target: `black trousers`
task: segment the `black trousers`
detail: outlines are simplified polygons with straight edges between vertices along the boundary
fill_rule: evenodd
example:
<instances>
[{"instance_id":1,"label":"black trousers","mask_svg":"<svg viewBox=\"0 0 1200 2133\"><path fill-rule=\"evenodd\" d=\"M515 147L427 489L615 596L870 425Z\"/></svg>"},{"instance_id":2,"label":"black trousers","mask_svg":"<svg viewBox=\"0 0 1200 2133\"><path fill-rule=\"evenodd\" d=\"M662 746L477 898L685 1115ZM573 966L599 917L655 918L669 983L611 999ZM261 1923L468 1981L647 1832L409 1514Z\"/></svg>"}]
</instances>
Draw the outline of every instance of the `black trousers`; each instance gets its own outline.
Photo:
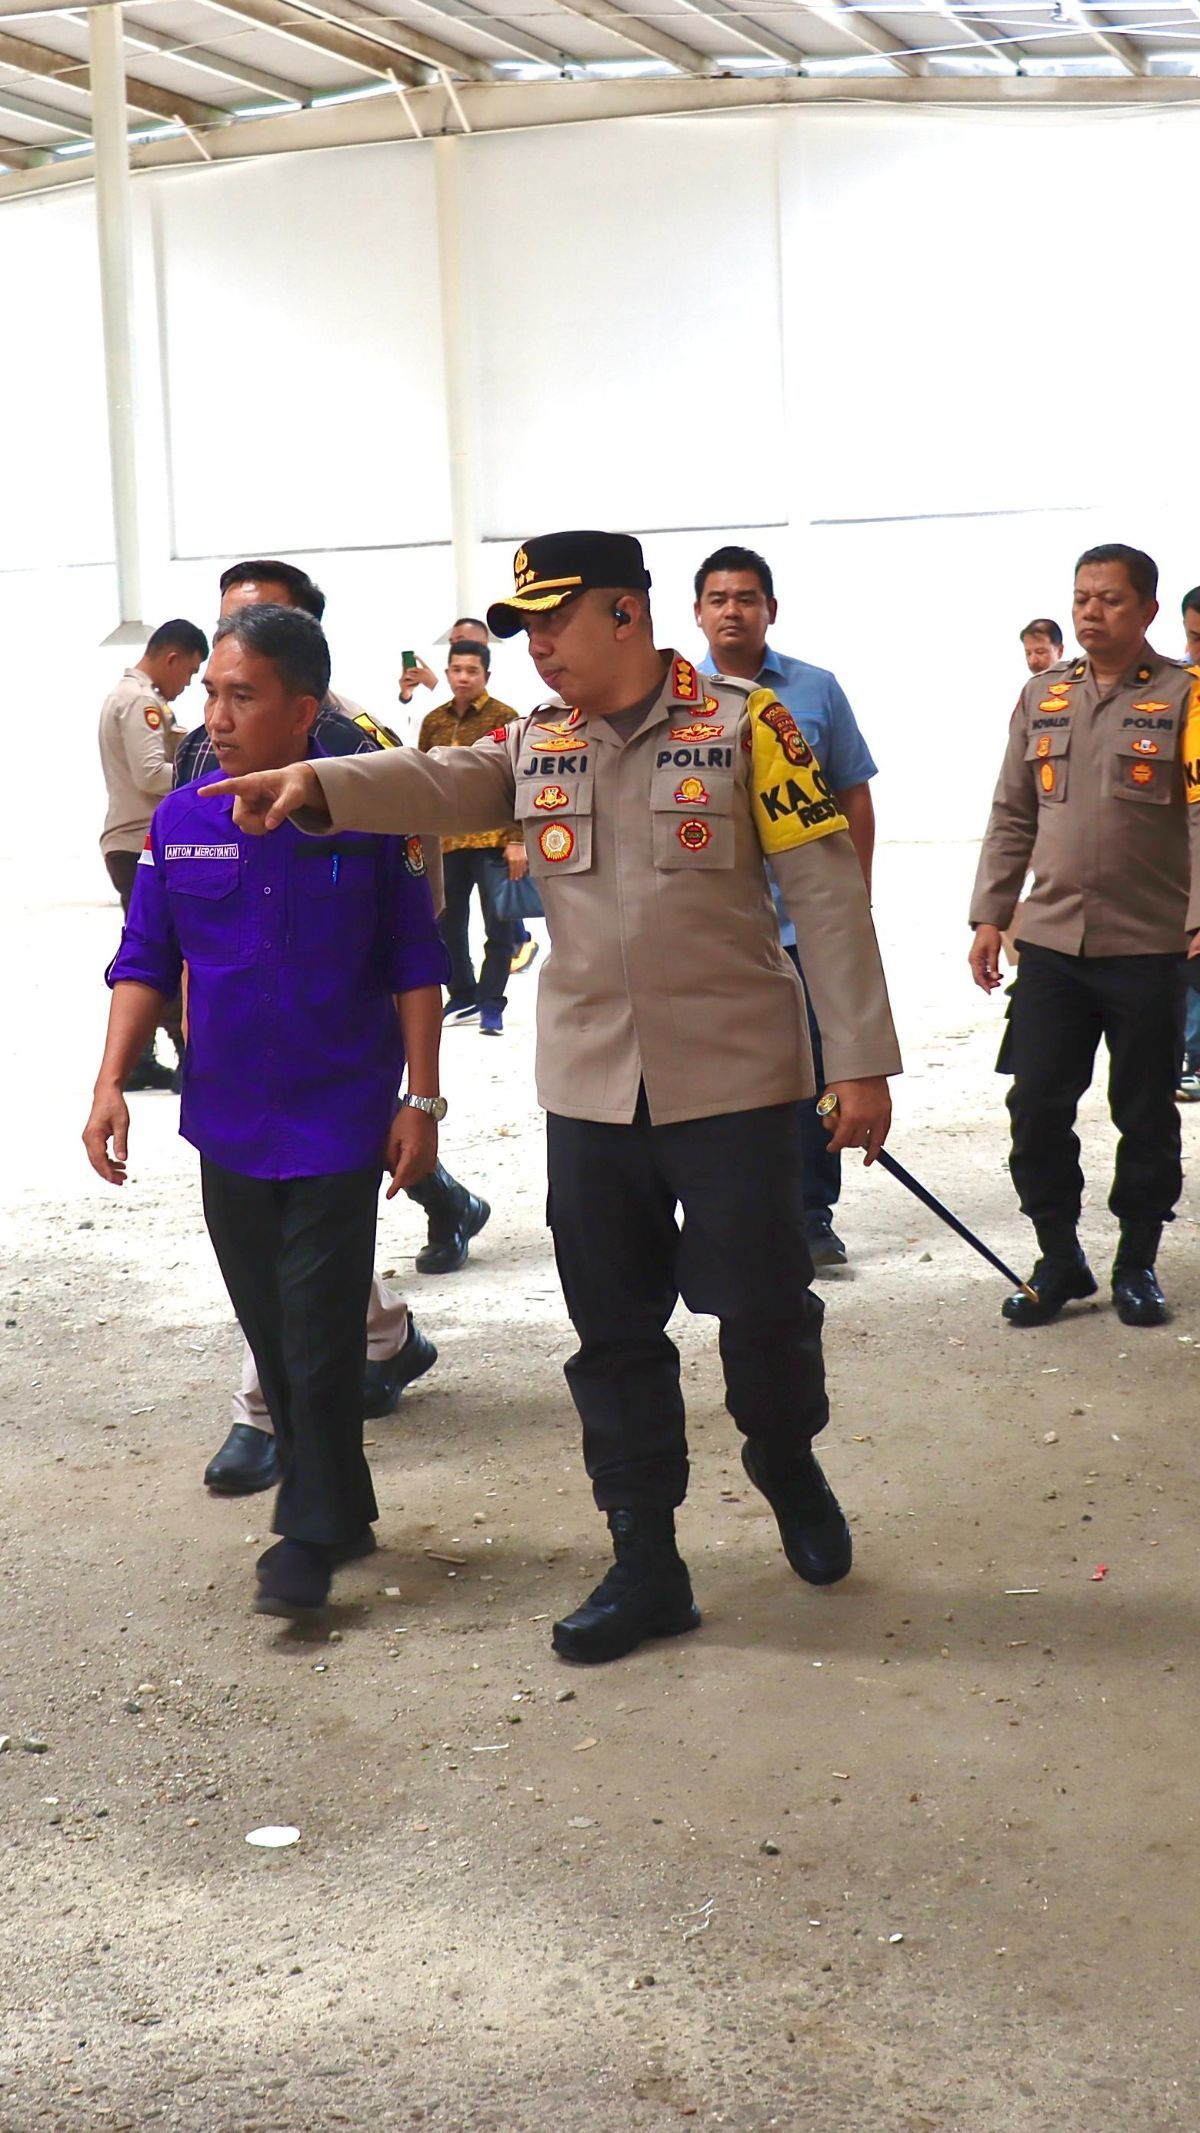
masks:
<instances>
[{"instance_id":1,"label":"black trousers","mask_svg":"<svg viewBox=\"0 0 1200 2133\"><path fill-rule=\"evenodd\" d=\"M379 1514L363 1446L362 1392L366 1345L365 1322L373 1269L380 1168L282 1180L257 1179L201 1160L205 1221L235 1313L250 1346L280 1451L283 1473L272 1524L275 1532L297 1540L330 1545L357 1537Z\"/></svg>"},{"instance_id":2,"label":"black trousers","mask_svg":"<svg viewBox=\"0 0 1200 2133\"><path fill-rule=\"evenodd\" d=\"M490 1004L503 1009L514 944L512 925L498 916L494 892L499 879L507 876L507 864L502 849L488 848L447 851L443 856L446 906L438 923L451 961L450 1002L457 1006ZM485 927L485 953L477 984L469 943L470 900L473 888L478 888Z\"/></svg>"},{"instance_id":3,"label":"black trousers","mask_svg":"<svg viewBox=\"0 0 1200 2133\"><path fill-rule=\"evenodd\" d=\"M823 1305L811 1291L812 1263L805 1237L798 1105L790 1104L653 1127L643 1094L633 1123L619 1126L548 1115L549 1217L564 1296L580 1345L564 1370L583 1428L584 1458L598 1508L675 1507L687 1494L688 1464L678 1352L664 1329L680 1295L692 1311L717 1317L728 1410L742 1432L804 1449L829 1420L821 1337Z\"/></svg>"},{"instance_id":4,"label":"black trousers","mask_svg":"<svg viewBox=\"0 0 1200 2133\"><path fill-rule=\"evenodd\" d=\"M830 1136L818 1118L816 1105L825 1085L822 1040L806 987L805 994L817 1089L817 1095L799 1103L803 1171L802 1190L806 1216L810 1222L828 1222L841 1195L841 1155L830 1151ZM787 945L785 950L803 979L803 973L795 945Z\"/></svg>"},{"instance_id":5,"label":"black trousers","mask_svg":"<svg viewBox=\"0 0 1200 2133\"><path fill-rule=\"evenodd\" d=\"M1078 1138L1073 1129L1079 1100L1092 1081L1097 1045L1103 1035L1110 1055L1108 1092L1111 1115L1120 1135L1109 1207L1118 1220L1169 1220L1182 1186L1180 1119L1175 1099L1181 1049L1180 994L1183 980L1181 958L1170 954L1083 958L1020 942L1020 958L1011 1003L1009 1032L1000 1063L1015 1077L1007 1101L1012 1123L1011 1173L1023 1212L1036 1223L1078 1220L1083 1187Z\"/></svg>"}]
</instances>

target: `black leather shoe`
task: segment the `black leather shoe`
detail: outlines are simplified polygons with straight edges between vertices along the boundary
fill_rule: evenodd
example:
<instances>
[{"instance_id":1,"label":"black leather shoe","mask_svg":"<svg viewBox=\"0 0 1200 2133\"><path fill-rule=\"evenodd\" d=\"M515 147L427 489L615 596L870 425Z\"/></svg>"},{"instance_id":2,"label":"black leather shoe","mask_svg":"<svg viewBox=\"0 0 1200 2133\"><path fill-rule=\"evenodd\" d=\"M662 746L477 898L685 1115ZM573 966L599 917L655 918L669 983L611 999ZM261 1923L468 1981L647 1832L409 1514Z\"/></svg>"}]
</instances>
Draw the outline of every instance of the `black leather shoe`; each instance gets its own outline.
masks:
<instances>
[{"instance_id":1,"label":"black leather shoe","mask_svg":"<svg viewBox=\"0 0 1200 2133\"><path fill-rule=\"evenodd\" d=\"M776 1516L787 1560L799 1576L816 1586L835 1583L847 1575L852 1565L852 1539L846 1518L812 1451L783 1454L771 1450L762 1439L746 1438L742 1448L742 1463L749 1478L767 1499Z\"/></svg>"},{"instance_id":2,"label":"black leather shoe","mask_svg":"<svg viewBox=\"0 0 1200 2133\"><path fill-rule=\"evenodd\" d=\"M377 1545L374 1529L368 1525L359 1535L343 1543L324 1545L301 1543L294 1544L315 1548L317 1552L323 1554L331 1570L353 1561L368 1557L376 1551ZM256 1571L260 1573L271 1563L280 1544L276 1542L261 1555L256 1564Z\"/></svg>"},{"instance_id":3,"label":"black leather shoe","mask_svg":"<svg viewBox=\"0 0 1200 2133\"><path fill-rule=\"evenodd\" d=\"M331 1580L331 1550L317 1545L285 1538L279 1541L260 1558L257 1565L258 1590L251 1609L256 1613L295 1619L320 1611L327 1603Z\"/></svg>"},{"instance_id":4,"label":"black leather shoe","mask_svg":"<svg viewBox=\"0 0 1200 2133\"><path fill-rule=\"evenodd\" d=\"M551 1642L556 1654L581 1665L604 1663L628 1654L649 1638L679 1635L698 1628L701 1618L694 1601L687 1568L676 1550L672 1511L618 1509L607 1514L617 1561L579 1608L553 1625Z\"/></svg>"},{"instance_id":5,"label":"black leather shoe","mask_svg":"<svg viewBox=\"0 0 1200 2133\"><path fill-rule=\"evenodd\" d=\"M446 1274L459 1270L467 1260L470 1240L480 1232L490 1218L490 1205L454 1180L439 1164L431 1176L409 1190L409 1196L425 1209L429 1224L427 1242L415 1258L416 1271L425 1274Z\"/></svg>"},{"instance_id":6,"label":"black leather shoe","mask_svg":"<svg viewBox=\"0 0 1200 2133\"><path fill-rule=\"evenodd\" d=\"M204 1484L216 1494L239 1496L266 1490L278 1484L283 1474L274 1435L248 1424L238 1423L232 1426L224 1443L208 1464L204 1473Z\"/></svg>"},{"instance_id":7,"label":"black leather shoe","mask_svg":"<svg viewBox=\"0 0 1200 2133\"><path fill-rule=\"evenodd\" d=\"M1037 1292L1036 1301L1021 1290L1008 1297L1001 1306L1001 1315L1012 1324L1021 1327L1031 1327L1045 1324L1056 1318L1068 1301L1085 1299L1097 1293L1097 1282L1080 1250L1074 1260L1039 1258L1030 1277L1029 1286Z\"/></svg>"},{"instance_id":8,"label":"black leather shoe","mask_svg":"<svg viewBox=\"0 0 1200 2133\"><path fill-rule=\"evenodd\" d=\"M825 1218L810 1223L806 1229L806 1239L815 1268L846 1265L848 1256L844 1243L833 1228L831 1219Z\"/></svg>"},{"instance_id":9,"label":"black leather shoe","mask_svg":"<svg viewBox=\"0 0 1200 2133\"><path fill-rule=\"evenodd\" d=\"M1119 1319L1126 1325L1142 1327L1158 1326L1166 1322L1168 1315L1166 1300L1157 1280L1153 1267L1133 1267L1118 1263L1112 1271L1112 1295Z\"/></svg>"},{"instance_id":10,"label":"black leather shoe","mask_svg":"<svg viewBox=\"0 0 1200 2133\"><path fill-rule=\"evenodd\" d=\"M410 1318L406 1342L394 1357L380 1362L367 1361L364 1369L363 1414L365 1419L381 1419L394 1411L405 1388L430 1369L436 1361L438 1352L432 1341L420 1333Z\"/></svg>"}]
</instances>

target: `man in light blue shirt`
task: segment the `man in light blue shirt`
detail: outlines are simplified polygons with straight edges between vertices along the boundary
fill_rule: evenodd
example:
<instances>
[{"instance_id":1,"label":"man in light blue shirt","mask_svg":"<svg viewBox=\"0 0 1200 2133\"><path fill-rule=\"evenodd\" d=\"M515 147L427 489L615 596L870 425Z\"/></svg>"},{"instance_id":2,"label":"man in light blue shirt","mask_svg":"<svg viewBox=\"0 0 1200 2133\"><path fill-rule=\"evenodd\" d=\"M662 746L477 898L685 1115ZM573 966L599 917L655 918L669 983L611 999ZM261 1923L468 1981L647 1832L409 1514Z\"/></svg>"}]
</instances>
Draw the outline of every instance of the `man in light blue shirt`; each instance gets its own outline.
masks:
<instances>
[{"instance_id":1,"label":"man in light blue shirt","mask_svg":"<svg viewBox=\"0 0 1200 2133\"><path fill-rule=\"evenodd\" d=\"M731 545L719 549L703 561L695 577L695 618L709 645L700 671L737 678L771 689L795 718L845 816L869 892L875 828L870 783L877 769L841 685L831 672L775 651L766 641L778 613L770 567L762 556L749 548ZM840 1195L840 1156L829 1154L827 1134L817 1117L815 1099L801 1106L805 1209L810 1247L816 1266L845 1264L847 1251L832 1226L832 1211ZM783 945L799 969L794 932L772 880ZM824 1085L820 1035L809 1005L809 1017L818 1087Z\"/></svg>"}]
</instances>

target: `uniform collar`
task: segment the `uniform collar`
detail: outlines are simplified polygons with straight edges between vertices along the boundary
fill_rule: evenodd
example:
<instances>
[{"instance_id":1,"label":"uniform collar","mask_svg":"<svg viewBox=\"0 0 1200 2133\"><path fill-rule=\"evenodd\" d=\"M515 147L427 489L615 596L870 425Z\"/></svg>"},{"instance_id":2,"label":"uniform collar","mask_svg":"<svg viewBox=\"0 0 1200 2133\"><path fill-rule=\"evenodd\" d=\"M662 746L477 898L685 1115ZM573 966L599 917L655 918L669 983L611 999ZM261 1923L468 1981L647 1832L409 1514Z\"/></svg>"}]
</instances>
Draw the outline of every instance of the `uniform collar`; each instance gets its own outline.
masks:
<instances>
[{"instance_id":1,"label":"uniform collar","mask_svg":"<svg viewBox=\"0 0 1200 2133\"><path fill-rule=\"evenodd\" d=\"M710 646L700 664L699 672L717 680L753 687L770 680L783 682L787 680L787 669L784 663L784 656L776 653L768 642L765 646L762 662L755 677L749 681L742 677L723 674L716 665L715 658Z\"/></svg>"},{"instance_id":2,"label":"uniform collar","mask_svg":"<svg viewBox=\"0 0 1200 2133\"><path fill-rule=\"evenodd\" d=\"M655 695L647 700L647 707L638 733L687 712L695 716L704 716L707 678L698 667L671 648L659 648L668 663L663 681ZM614 729L608 716L586 719L588 737L610 745L622 745L620 734ZM580 714L573 712L568 716L577 721Z\"/></svg>"},{"instance_id":3,"label":"uniform collar","mask_svg":"<svg viewBox=\"0 0 1200 2133\"><path fill-rule=\"evenodd\" d=\"M1145 642L1140 652L1116 684L1109 685L1104 693L1111 694L1117 690L1144 687L1152 682L1155 672L1161 663L1160 656ZM1072 679L1087 678L1096 688L1100 686L1096 680L1090 657L1081 656L1066 669Z\"/></svg>"},{"instance_id":4,"label":"uniform collar","mask_svg":"<svg viewBox=\"0 0 1200 2133\"><path fill-rule=\"evenodd\" d=\"M166 700L148 675L140 667L132 666L124 671L123 678L131 680L150 693L160 705L166 706Z\"/></svg>"}]
</instances>

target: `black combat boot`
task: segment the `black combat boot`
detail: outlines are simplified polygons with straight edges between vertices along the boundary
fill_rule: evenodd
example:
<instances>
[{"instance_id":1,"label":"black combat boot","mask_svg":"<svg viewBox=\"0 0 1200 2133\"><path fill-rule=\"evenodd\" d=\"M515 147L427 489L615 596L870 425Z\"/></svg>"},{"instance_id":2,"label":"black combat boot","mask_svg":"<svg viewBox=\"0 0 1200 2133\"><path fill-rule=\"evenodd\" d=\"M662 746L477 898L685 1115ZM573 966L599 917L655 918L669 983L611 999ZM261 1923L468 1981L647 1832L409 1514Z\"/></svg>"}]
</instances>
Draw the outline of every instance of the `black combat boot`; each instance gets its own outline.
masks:
<instances>
[{"instance_id":1,"label":"black combat boot","mask_svg":"<svg viewBox=\"0 0 1200 2133\"><path fill-rule=\"evenodd\" d=\"M491 1213L489 1204L453 1179L439 1163L430 1175L408 1190L408 1195L426 1211L429 1226L427 1242L415 1259L416 1270L424 1274L444 1274L459 1270L466 1262L470 1240L482 1230Z\"/></svg>"},{"instance_id":2,"label":"black combat boot","mask_svg":"<svg viewBox=\"0 0 1200 2133\"><path fill-rule=\"evenodd\" d=\"M631 1652L647 1638L673 1636L698 1628L701 1618L694 1602L688 1571L676 1548L673 1510L645 1509L616 1509L607 1514L615 1556L614 1566L577 1610L553 1625L552 1647L563 1658L583 1664L605 1663Z\"/></svg>"},{"instance_id":3,"label":"black combat boot","mask_svg":"<svg viewBox=\"0 0 1200 2133\"><path fill-rule=\"evenodd\" d=\"M846 1577L852 1565L852 1538L844 1513L810 1447L782 1450L763 1438L747 1438L742 1447L742 1463L749 1478L765 1497L775 1514L787 1559L797 1574L812 1584L827 1585Z\"/></svg>"},{"instance_id":4,"label":"black combat boot","mask_svg":"<svg viewBox=\"0 0 1200 2133\"><path fill-rule=\"evenodd\" d=\"M1121 1221L1119 1243L1112 1271L1112 1294L1119 1318L1124 1324L1144 1327L1165 1324L1168 1315L1166 1301L1155 1275L1154 1267L1162 1230L1160 1221Z\"/></svg>"},{"instance_id":5,"label":"black combat boot","mask_svg":"<svg viewBox=\"0 0 1200 2133\"><path fill-rule=\"evenodd\" d=\"M1028 1287L1036 1291L1036 1301L1021 1289L1007 1298L1001 1307L1002 1316L1017 1327L1032 1327L1048 1323L1057 1317L1068 1301L1085 1299L1096 1293L1097 1284L1078 1241L1074 1222L1036 1224L1040 1255L1030 1277Z\"/></svg>"}]
</instances>

